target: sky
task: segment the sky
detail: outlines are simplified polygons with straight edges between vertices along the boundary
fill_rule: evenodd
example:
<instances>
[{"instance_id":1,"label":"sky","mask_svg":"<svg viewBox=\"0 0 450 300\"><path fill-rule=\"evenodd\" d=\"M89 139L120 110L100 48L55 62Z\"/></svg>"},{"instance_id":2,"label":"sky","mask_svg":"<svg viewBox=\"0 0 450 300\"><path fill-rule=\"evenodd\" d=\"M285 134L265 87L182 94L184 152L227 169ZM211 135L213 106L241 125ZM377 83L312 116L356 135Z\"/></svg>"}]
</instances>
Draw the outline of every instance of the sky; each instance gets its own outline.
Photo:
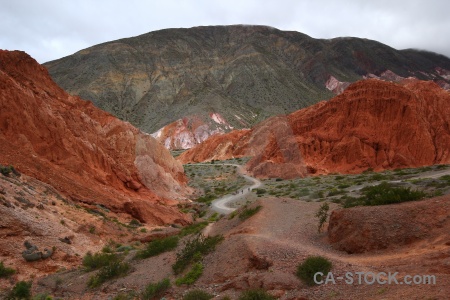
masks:
<instances>
[{"instance_id":1,"label":"sky","mask_svg":"<svg viewBox=\"0 0 450 300\"><path fill-rule=\"evenodd\" d=\"M302 32L314 38L330 38L346 36L366 38L379 41L397 49L412 48L436 52L450 57L450 1L446 0L299 0L224 0L177 0L32 0L0 0L0 49L25 51L41 63L60 58L97 44L122 38L130 37L165 28L188 28L197 26L242 24L271 26L279 29Z\"/></svg>"}]
</instances>

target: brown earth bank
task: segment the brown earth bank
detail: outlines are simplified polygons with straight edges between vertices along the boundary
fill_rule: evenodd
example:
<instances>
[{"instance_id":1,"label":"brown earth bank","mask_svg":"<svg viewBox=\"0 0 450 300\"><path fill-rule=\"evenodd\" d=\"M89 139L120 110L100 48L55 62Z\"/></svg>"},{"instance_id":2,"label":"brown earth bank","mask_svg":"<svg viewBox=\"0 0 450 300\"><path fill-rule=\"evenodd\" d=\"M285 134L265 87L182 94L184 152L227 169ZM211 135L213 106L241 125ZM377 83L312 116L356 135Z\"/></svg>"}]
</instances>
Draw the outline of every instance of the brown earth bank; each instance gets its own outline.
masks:
<instances>
[{"instance_id":1,"label":"brown earth bank","mask_svg":"<svg viewBox=\"0 0 450 300\"><path fill-rule=\"evenodd\" d=\"M173 286L163 295L167 299L180 299L187 290L202 289L221 299L226 296L236 300L242 291L251 288L261 288L280 299L447 299L450 289L450 247L447 240L437 240L435 233L428 236L420 236L417 240L407 244L359 254L352 254L334 249L328 242L327 233L317 233L318 222L314 215L322 203L277 198L264 198L251 205L261 205L262 209L257 214L243 221L237 216L223 218L209 228L208 235L222 234L226 239L217 246L215 251L203 258L204 271L199 280L191 286ZM182 242L175 252L168 252L155 257L137 261L131 260L132 270L126 277L119 278L106 283L97 289L88 289L86 283L92 273L86 273L80 270L62 272L38 281L35 286L35 292L50 291L55 296L73 299L109 299L122 292L141 291L147 284L169 278L173 283L175 279L170 266L176 261L176 251L181 251ZM295 276L297 266L309 256L324 256L333 263L332 272L336 278L352 272L354 280L353 284L346 284L344 280L335 279L335 284L330 283L311 287L306 285ZM405 233L412 224L408 223L409 217L402 213L405 204L351 210L354 224L366 225L367 211L381 215L387 208L396 212L400 219L387 219L387 225L377 230L378 224L370 222L367 226L380 232L380 237L390 237L390 227L399 225ZM358 283L358 277L356 272L391 273L399 272L396 278L400 283L409 275L436 275L436 284L428 285L384 284L375 284ZM450 224L433 222L432 210L428 213L426 202L432 206L437 201L448 203L449 199L435 198L406 204L423 212L423 218L429 220L431 231L448 232ZM55 281L59 278L60 285L56 286ZM336 205L332 204L331 209L337 209Z\"/></svg>"},{"instance_id":2,"label":"brown earth bank","mask_svg":"<svg viewBox=\"0 0 450 300\"><path fill-rule=\"evenodd\" d=\"M117 213L125 212L142 222L153 224L179 223L184 224L190 222L190 218L178 210L175 205L189 193L182 165L173 158L167 150L149 135L97 108L90 102L69 95L56 85L50 77L47 70L24 52L0 50L0 163L4 165L12 165L21 172L52 185L55 189L75 202L85 204L100 204Z\"/></svg>"},{"instance_id":3,"label":"brown earth bank","mask_svg":"<svg viewBox=\"0 0 450 300\"><path fill-rule=\"evenodd\" d=\"M423 166L449 162L450 130L450 94L432 82L408 79L398 83L391 83L369 78L350 85L341 95L285 116L279 116L267 119L249 130L231 132L227 134L213 137L180 155L178 159L184 163L249 156L253 157L246 166L253 176L291 178L314 174L345 173L358 173L370 168L378 171L389 169Z\"/></svg>"}]
</instances>

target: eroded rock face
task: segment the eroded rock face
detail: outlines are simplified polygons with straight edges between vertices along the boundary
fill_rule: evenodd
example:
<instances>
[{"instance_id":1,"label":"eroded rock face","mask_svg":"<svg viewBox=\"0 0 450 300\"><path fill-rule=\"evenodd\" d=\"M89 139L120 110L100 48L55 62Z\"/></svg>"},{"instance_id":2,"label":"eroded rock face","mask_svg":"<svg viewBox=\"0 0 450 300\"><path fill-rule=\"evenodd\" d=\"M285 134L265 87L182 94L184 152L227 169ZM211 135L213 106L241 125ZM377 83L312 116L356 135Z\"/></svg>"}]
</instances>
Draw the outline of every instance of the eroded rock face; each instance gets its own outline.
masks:
<instances>
[{"instance_id":1,"label":"eroded rock face","mask_svg":"<svg viewBox=\"0 0 450 300\"><path fill-rule=\"evenodd\" d=\"M172 150L183 149L189 149L204 141L213 135L228 132L234 128L218 113L211 113L206 116L199 115L187 116L169 124L152 134L155 139L159 141L167 148Z\"/></svg>"},{"instance_id":2,"label":"eroded rock face","mask_svg":"<svg viewBox=\"0 0 450 300\"><path fill-rule=\"evenodd\" d=\"M56 85L49 76L47 70L26 54L18 51L0 51L0 163L12 165L22 172L50 184L77 202L102 204L115 211L126 211L135 215L141 221L153 222L159 224L173 222L177 220L182 223L187 221L187 217L168 205L177 203L167 199L183 198L187 191L182 165L173 159L169 152L149 135L97 108L91 103L69 95ZM129 207L135 208L130 212Z\"/></svg>"},{"instance_id":3,"label":"eroded rock face","mask_svg":"<svg viewBox=\"0 0 450 300\"><path fill-rule=\"evenodd\" d=\"M406 167L414 167L450 162L450 94L434 83L410 79L397 84L374 79L369 79L352 84L345 92L327 102L324 101L286 116L273 117L244 132L233 132L213 138L179 156L181 162L212 160L246 156L254 156L247 166L250 172L259 177L276 177L289 178L311 174L344 173L357 173L370 168L378 171Z\"/></svg>"}]
</instances>

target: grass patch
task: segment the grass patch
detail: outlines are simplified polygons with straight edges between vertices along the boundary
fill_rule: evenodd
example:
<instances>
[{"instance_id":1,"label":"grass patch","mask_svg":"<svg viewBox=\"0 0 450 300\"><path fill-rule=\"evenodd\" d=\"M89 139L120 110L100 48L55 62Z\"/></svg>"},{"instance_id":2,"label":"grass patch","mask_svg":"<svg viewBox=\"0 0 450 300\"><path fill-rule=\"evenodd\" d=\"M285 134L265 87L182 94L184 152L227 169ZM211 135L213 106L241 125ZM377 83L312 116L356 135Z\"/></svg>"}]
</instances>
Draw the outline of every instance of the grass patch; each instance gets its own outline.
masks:
<instances>
[{"instance_id":1,"label":"grass patch","mask_svg":"<svg viewBox=\"0 0 450 300\"><path fill-rule=\"evenodd\" d=\"M191 270L184 276L176 280L176 285L179 286L183 284L190 285L194 283L199 279L203 272L203 266L201 262L199 262L194 264Z\"/></svg>"},{"instance_id":2,"label":"grass patch","mask_svg":"<svg viewBox=\"0 0 450 300\"><path fill-rule=\"evenodd\" d=\"M302 280L305 283L310 286L316 285L316 282L314 280L314 275L318 272L323 273L323 276L316 276L316 281L321 281L324 276L326 277L327 273L332 269L332 264L329 260L323 257L319 256L310 256L302 263L298 266L296 274L298 278Z\"/></svg>"},{"instance_id":3,"label":"grass patch","mask_svg":"<svg viewBox=\"0 0 450 300\"><path fill-rule=\"evenodd\" d=\"M83 259L82 264L85 267L86 271L90 271L95 270L108 265L115 262L120 261L120 259L118 255L113 253L102 252L93 254L90 252L88 252Z\"/></svg>"},{"instance_id":4,"label":"grass patch","mask_svg":"<svg viewBox=\"0 0 450 300\"><path fill-rule=\"evenodd\" d=\"M275 300L275 298L267 293L266 291L259 289L251 289L253 290L248 290L243 292L238 299L241 300Z\"/></svg>"},{"instance_id":5,"label":"grass patch","mask_svg":"<svg viewBox=\"0 0 450 300\"><path fill-rule=\"evenodd\" d=\"M409 201L414 201L419 200L425 197L427 195L422 191L416 190L412 190L409 188L400 187L396 187L391 184L386 182L382 182L381 184L374 186L369 186L362 189L363 196L356 198L351 198L347 199L344 203L345 208L357 206L366 206L383 205L399 203Z\"/></svg>"},{"instance_id":6,"label":"grass patch","mask_svg":"<svg viewBox=\"0 0 450 300\"><path fill-rule=\"evenodd\" d=\"M190 291L184 295L183 300L208 300L214 298L214 296L202 290L197 290L199 289Z\"/></svg>"},{"instance_id":7,"label":"grass patch","mask_svg":"<svg viewBox=\"0 0 450 300\"><path fill-rule=\"evenodd\" d=\"M185 270L191 263L200 261L203 254L205 255L213 251L218 243L219 243L224 239L222 235L219 235L210 237L206 237L202 235L197 235L196 237L186 242L185 247L181 251L177 253L177 258L175 263L172 267L175 274L179 274Z\"/></svg>"},{"instance_id":8,"label":"grass patch","mask_svg":"<svg viewBox=\"0 0 450 300\"><path fill-rule=\"evenodd\" d=\"M159 299L164 295L164 293L171 287L170 280L167 278L164 279L156 283L152 283L148 284L142 293L140 299L144 300Z\"/></svg>"},{"instance_id":9,"label":"grass patch","mask_svg":"<svg viewBox=\"0 0 450 300\"><path fill-rule=\"evenodd\" d=\"M245 220L249 218L254 215L261 210L262 206L257 206L254 208L246 208L239 214L239 218L242 220Z\"/></svg>"},{"instance_id":10,"label":"grass patch","mask_svg":"<svg viewBox=\"0 0 450 300\"><path fill-rule=\"evenodd\" d=\"M0 262L0 278L6 278L14 274L15 274L16 271L14 269L10 268L4 266L3 262Z\"/></svg>"},{"instance_id":11,"label":"grass patch","mask_svg":"<svg viewBox=\"0 0 450 300\"><path fill-rule=\"evenodd\" d=\"M178 246L179 238L178 236L171 236L166 238L162 239L155 240L147 244L147 246L144 250L140 250L136 255L136 258L143 259L161 254L162 253L173 250L174 249Z\"/></svg>"},{"instance_id":12,"label":"grass patch","mask_svg":"<svg viewBox=\"0 0 450 300\"><path fill-rule=\"evenodd\" d=\"M17 299L31 299L31 290L32 282L20 281L14 285L14 286L7 296L6 299L16 300Z\"/></svg>"},{"instance_id":13,"label":"grass patch","mask_svg":"<svg viewBox=\"0 0 450 300\"><path fill-rule=\"evenodd\" d=\"M128 273L131 267L128 263L119 261L114 261L107 265L102 267L96 275L91 276L88 282L88 285L91 289L99 286L105 282L111 279L116 278L123 276Z\"/></svg>"},{"instance_id":14,"label":"grass patch","mask_svg":"<svg viewBox=\"0 0 450 300\"><path fill-rule=\"evenodd\" d=\"M206 222L195 223L185 227L181 229L180 233L179 234L180 237L183 237L188 235L200 233L208 224L208 222L204 221Z\"/></svg>"}]
</instances>

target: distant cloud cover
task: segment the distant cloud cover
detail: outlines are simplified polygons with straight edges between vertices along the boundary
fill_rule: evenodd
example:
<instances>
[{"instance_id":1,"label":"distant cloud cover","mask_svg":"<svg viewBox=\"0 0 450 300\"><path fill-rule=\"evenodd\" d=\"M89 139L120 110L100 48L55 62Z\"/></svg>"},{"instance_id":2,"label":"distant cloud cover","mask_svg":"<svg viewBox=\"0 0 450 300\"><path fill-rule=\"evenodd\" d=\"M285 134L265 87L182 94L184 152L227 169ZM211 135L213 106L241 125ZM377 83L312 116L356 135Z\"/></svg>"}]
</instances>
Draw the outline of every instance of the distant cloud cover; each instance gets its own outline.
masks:
<instances>
[{"instance_id":1,"label":"distant cloud cover","mask_svg":"<svg viewBox=\"0 0 450 300\"><path fill-rule=\"evenodd\" d=\"M63 57L85 48L107 41L134 36L161 29L213 25L249 24L256 25L267 25L283 30L299 31L315 38L330 38L344 36L352 36L376 40L398 49L413 48L437 52L450 57L450 0L343 0L339 1L327 0L279 0L275 1L263 0L197 0L166 0L162 1L142 0L35 0L0 0L0 49L25 51L41 63Z\"/></svg>"}]
</instances>

